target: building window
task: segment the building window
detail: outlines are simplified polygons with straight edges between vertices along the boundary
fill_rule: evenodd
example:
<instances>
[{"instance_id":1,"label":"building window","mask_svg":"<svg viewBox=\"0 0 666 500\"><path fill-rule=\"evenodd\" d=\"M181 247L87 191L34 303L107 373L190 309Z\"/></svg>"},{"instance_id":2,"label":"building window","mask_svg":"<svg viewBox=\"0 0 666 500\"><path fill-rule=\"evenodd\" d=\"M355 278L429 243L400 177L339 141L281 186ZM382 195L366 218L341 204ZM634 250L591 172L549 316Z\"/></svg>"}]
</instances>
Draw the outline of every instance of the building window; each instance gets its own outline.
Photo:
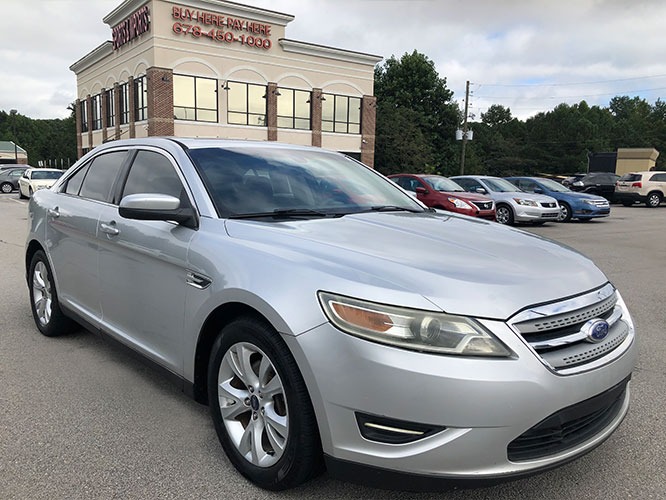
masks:
<instances>
[{"instance_id":1,"label":"building window","mask_svg":"<svg viewBox=\"0 0 666 500\"><path fill-rule=\"evenodd\" d=\"M280 88L277 100L277 127L282 128L300 129L309 130L311 127L310 114L310 105L311 93L307 91Z\"/></svg>"},{"instance_id":2,"label":"building window","mask_svg":"<svg viewBox=\"0 0 666 500\"><path fill-rule=\"evenodd\" d=\"M88 114L87 107L88 109L87 102L88 104L87 98L86 100L82 100L80 103L81 123L81 131L83 132L87 132L88 130Z\"/></svg>"},{"instance_id":3,"label":"building window","mask_svg":"<svg viewBox=\"0 0 666 500\"><path fill-rule=\"evenodd\" d=\"M356 134L360 134L361 112L361 98L330 94L322 94L324 98L322 102L322 131L330 132Z\"/></svg>"},{"instance_id":4,"label":"building window","mask_svg":"<svg viewBox=\"0 0 666 500\"><path fill-rule=\"evenodd\" d=\"M98 94L91 98L91 106L92 116L91 120L92 130L98 130L102 128L102 111L101 107L102 103L101 101L102 95Z\"/></svg>"},{"instance_id":5,"label":"building window","mask_svg":"<svg viewBox=\"0 0 666 500\"><path fill-rule=\"evenodd\" d=\"M227 82L227 99L228 111L227 120L229 124L234 124L258 126L266 126L266 85L251 84L236 82Z\"/></svg>"},{"instance_id":6,"label":"building window","mask_svg":"<svg viewBox=\"0 0 666 500\"><path fill-rule=\"evenodd\" d=\"M115 94L113 89L111 89L106 91L107 106L106 109L106 127L111 127L115 126Z\"/></svg>"},{"instance_id":7,"label":"building window","mask_svg":"<svg viewBox=\"0 0 666 500\"><path fill-rule=\"evenodd\" d=\"M147 98L146 75L134 79L134 98L135 120L140 121L147 119Z\"/></svg>"},{"instance_id":8,"label":"building window","mask_svg":"<svg viewBox=\"0 0 666 500\"><path fill-rule=\"evenodd\" d=\"M174 101L174 115L176 119L210 122L218 122L217 92L217 80L208 78L196 77L181 75L173 75Z\"/></svg>"},{"instance_id":9,"label":"building window","mask_svg":"<svg viewBox=\"0 0 666 500\"><path fill-rule=\"evenodd\" d=\"M129 123L129 101L128 82L119 85L119 90L120 112L119 121L120 125Z\"/></svg>"}]
</instances>

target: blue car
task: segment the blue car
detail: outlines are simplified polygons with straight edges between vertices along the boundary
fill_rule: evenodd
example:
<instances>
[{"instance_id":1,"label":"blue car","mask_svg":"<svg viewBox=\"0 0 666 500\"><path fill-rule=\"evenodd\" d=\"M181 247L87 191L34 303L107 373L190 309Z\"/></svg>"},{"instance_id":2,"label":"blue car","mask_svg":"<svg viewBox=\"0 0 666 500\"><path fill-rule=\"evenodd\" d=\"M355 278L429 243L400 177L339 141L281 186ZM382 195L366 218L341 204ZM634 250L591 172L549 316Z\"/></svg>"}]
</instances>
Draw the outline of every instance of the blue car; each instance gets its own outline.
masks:
<instances>
[{"instance_id":1,"label":"blue car","mask_svg":"<svg viewBox=\"0 0 666 500\"><path fill-rule=\"evenodd\" d=\"M506 179L522 190L528 192L548 195L556 199L560 206L561 211L557 221L562 222L567 222L574 218L583 221L588 221L594 218L605 217L610 215L610 204L604 197L585 193L575 192L555 181L547 178L529 177L509 177Z\"/></svg>"}]
</instances>

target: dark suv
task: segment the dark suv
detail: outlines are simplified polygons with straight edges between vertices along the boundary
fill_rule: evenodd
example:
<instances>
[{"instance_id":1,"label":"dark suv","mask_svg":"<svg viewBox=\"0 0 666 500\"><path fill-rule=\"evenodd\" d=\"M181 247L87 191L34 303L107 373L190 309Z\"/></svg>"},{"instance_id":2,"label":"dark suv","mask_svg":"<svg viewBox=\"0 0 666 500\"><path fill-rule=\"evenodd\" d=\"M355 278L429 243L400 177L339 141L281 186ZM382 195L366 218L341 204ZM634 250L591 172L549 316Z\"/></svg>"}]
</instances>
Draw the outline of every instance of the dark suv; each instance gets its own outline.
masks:
<instances>
[{"instance_id":1,"label":"dark suv","mask_svg":"<svg viewBox=\"0 0 666 500\"><path fill-rule=\"evenodd\" d=\"M594 173L589 173L571 183L568 187L574 191L582 192L602 196L611 202L614 201L615 186L619 176L615 174L606 172L592 172Z\"/></svg>"}]
</instances>

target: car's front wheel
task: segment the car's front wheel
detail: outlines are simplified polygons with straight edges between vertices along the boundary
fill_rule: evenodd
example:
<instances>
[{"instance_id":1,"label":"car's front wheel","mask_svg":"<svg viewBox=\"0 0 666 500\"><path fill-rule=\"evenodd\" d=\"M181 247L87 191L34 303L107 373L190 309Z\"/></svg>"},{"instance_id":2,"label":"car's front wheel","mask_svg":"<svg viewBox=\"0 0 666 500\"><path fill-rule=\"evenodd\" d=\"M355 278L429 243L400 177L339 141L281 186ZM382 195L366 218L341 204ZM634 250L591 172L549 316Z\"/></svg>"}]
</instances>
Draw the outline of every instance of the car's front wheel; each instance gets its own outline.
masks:
<instances>
[{"instance_id":1,"label":"car's front wheel","mask_svg":"<svg viewBox=\"0 0 666 500\"><path fill-rule=\"evenodd\" d=\"M501 224L510 225L514 223L514 217L512 209L508 206L504 205L499 205L496 209L496 221Z\"/></svg>"},{"instance_id":2,"label":"car's front wheel","mask_svg":"<svg viewBox=\"0 0 666 500\"><path fill-rule=\"evenodd\" d=\"M281 490L297 486L311 477L321 469L321 447L314 412L304 381L288 348L277 332L264 322L254 317L242 317L224 327L212 348L208 370L208 392L211 415L220 441L232 464L247 478L262 488L273 490Z\"/></svg>"},{"instance_id":3,"label":"car's front wheel","mask_svg":"<svg viewBox=\"0 0 666 500\"><path fill-rule=\"evenodd\" d=\"M45 253L41 249L33 255L29 269L28 280L31 309L37 327L43 335L50 337L59 336L71 330L73 322L63 314L60 307L51 269Z\"/></svg>"},{"instance_id":4,"label":"car's front wheel","mask_svg":"<svg viewBox=\"0 0 666 500\"><path fill-rule=\"evenodd\" d=\"M560 212L558 218L558 222L567 222L571 220L572 214L571 207L566 203L561 202L563 203L560 203Z\"/></svg>"}]
</instances>

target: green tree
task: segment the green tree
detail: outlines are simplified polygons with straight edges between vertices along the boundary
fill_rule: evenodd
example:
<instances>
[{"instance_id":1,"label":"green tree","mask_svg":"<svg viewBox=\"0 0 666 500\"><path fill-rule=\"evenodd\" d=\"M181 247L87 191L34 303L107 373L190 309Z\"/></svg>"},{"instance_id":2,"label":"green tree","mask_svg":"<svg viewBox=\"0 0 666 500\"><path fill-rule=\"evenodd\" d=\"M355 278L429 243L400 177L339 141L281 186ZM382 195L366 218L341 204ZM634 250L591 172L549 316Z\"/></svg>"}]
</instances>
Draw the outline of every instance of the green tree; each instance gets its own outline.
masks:
<instances>
[{"instance_id":1,"label":"green tree","mask_svg":"<svg viewBox=\"0 0 666 500\"><path fill-rule=\"evenodd\" d=\"M410 54L406 53L398 60L393 56L375 68L375 93L378 103L377 113L376 168L385 173L409 170L416 172L451 172L457 163L457 150L454 138L455 131L460 120L460 111L457 105L452 102L453 93L446 86L446 79L439 77L433 62L424 55L415 51ZM414 138L412 144L407 144L406 137Z\"/></svg>"}]
</instances>

